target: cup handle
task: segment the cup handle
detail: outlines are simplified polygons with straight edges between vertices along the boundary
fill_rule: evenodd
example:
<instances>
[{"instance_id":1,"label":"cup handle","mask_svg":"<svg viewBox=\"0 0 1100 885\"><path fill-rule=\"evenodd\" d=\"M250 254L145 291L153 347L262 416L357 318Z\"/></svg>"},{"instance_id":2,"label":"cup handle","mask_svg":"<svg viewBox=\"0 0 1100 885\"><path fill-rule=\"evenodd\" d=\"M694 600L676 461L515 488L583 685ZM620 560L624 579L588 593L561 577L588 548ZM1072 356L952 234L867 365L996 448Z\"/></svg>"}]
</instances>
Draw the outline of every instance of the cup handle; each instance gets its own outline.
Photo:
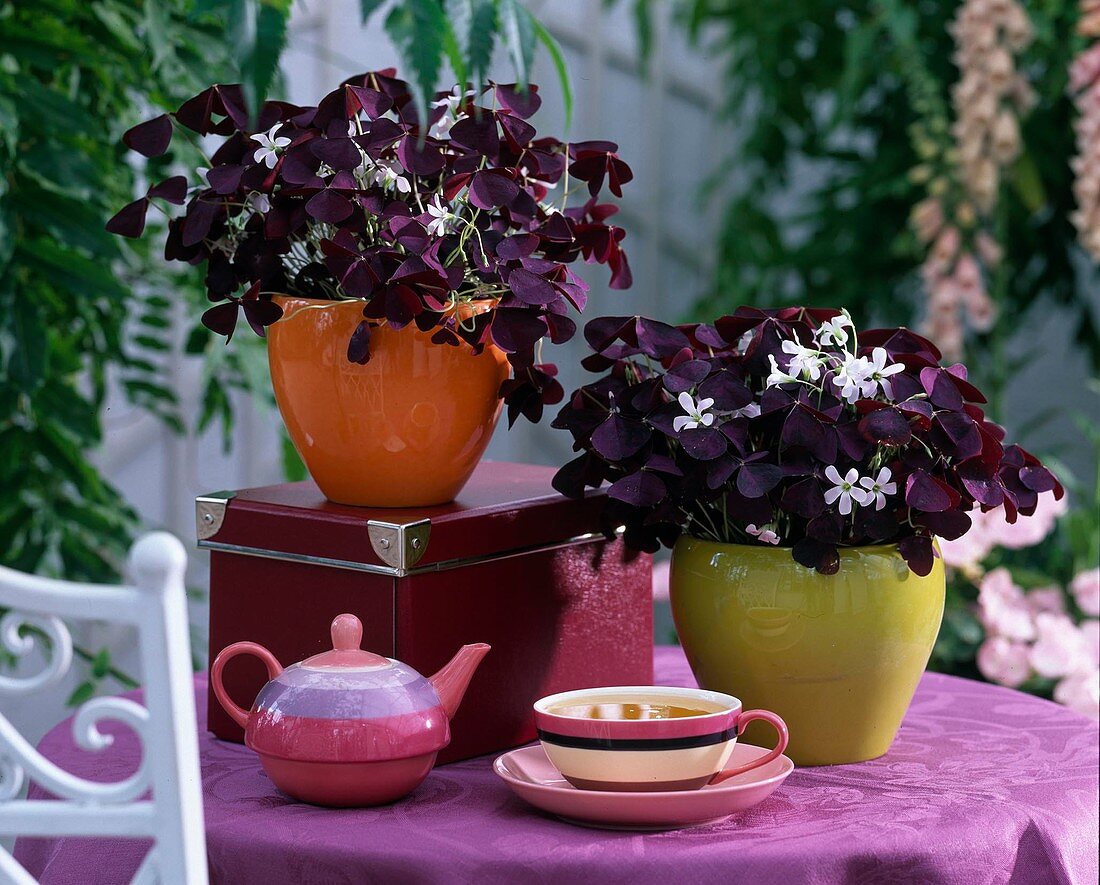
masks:
<instances>
[{"instance_id":1,"label":"cup handle","mask_svg":"<svg viewBox=\"0 0 1100 885\"><path fill-rule=\"evenodd\" d=\"M213 691L218 701L231 718L243 728L247 727L249 712L237 705L228 695L223 685L222 676L225 667L229 660L241 654L251 654L259 658L266 666L269 679L273 679L283 672L283 667L269 650L256 643L246 641L232 644L221 651L214 660L210 673L210 678Z\"/></svg>"},{"instance_id":2,"label":"cup handle","mask_svg":"<svg viewBox=\"0 0 1100 885\"><path fill-rule=\"evenodd\" d=\"M746 725L753 720L762 720L772 724L778 734L778 740L776 746L767 754L738 767L724 769L716 774L708 783L713 784L719 783L731 777L738 775L767 764L782 755L788 744L789 736L787 726L779 716L769 711L761 710L743 711L739 716L737 722L738 733L742 733Z\"/></svg>"}]
</instances>

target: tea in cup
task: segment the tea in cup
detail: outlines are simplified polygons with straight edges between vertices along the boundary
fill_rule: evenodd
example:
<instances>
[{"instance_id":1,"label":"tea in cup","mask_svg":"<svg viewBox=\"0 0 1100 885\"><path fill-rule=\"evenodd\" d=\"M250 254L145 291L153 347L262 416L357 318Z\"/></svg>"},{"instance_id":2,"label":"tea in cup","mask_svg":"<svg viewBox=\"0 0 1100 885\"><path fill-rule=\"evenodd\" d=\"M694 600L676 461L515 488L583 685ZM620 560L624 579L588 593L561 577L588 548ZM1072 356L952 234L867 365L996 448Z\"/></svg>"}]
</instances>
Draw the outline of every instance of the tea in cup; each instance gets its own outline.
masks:
<instances>
[{"instance_id":1,"label":"tea in cup","mask_svg":"<svg viewBox=\"0 0 1100 885\"><path fill-rule=\"evenodd\" d=\"M731 695L700 689L649 686L629 686L568 691L542 698L534 704L535 724L545 753L566 779L577 789L638 792L694 790L761 766L780 756L788 744L787 729L779 715L763 710L743 711L741 702ZM739 767L725 769L739 734L754 719L769 721L780 735L775 750Z\"/></svg>"}]
</instances>

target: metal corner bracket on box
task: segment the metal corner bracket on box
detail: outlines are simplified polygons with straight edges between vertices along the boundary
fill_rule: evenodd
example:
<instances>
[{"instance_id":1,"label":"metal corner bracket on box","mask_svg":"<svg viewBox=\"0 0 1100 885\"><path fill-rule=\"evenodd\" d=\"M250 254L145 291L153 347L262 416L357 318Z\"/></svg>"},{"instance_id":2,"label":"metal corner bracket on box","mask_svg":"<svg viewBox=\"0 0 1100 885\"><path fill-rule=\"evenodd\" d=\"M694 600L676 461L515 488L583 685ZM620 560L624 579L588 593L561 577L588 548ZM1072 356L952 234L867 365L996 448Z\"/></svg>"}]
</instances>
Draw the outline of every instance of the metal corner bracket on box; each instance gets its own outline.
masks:
<instances>
[{"instance_id":1,"label":"metal corner bracket on box","mask_svg":"<svg viewBox=\"0 0 1100 885\"><path fill-rule=\"evenodd\" d=\"M196 530L199 548L210 550L319 565L398 577L403 577L421 572L446 570L471 563L519 555L541 549L570 546L603 538L602 533L588 533L550 544L520 548L481 558L448 560L417 567L427 549L432 523L428 518L406 523L396 523L374 520L367 521L368 539L375 554L385 565L251 547L217 541L215 537L221 529L229 503L235 493L231 491L219 491L196 497Z\"/></svg>"}]
</instances>

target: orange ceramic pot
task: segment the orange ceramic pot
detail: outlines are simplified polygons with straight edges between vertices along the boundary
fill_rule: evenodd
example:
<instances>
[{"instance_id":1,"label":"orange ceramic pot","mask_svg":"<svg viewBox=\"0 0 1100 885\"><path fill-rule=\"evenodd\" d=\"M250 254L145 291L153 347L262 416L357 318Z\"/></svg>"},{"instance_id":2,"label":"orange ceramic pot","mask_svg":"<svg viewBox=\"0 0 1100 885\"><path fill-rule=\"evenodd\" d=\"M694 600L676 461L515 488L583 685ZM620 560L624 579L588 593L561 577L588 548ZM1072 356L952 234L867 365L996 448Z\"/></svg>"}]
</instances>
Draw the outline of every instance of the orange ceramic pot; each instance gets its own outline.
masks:
<instances>
[{"instance_id":1,"label":"orange ceramic pot","mask_svg":"<svg viewBox=\"0 0 1100 885\"><path fill-rule=\"evenodd\" d=\"M453 500L468 479L489 443L500 412L499 388L510 372L505 354L491 344L476 356L470 347L432 344L430 335L411 325L396 331L384 325L371 330L371 360L363 366L347 360L348 341L362 317L362 301L337 302L282 296L275 299L284 309L284 317L268 328L268 356L275 398L292 441L321 491L333 502L360 506L407 507L441 504ZM488 304L461 308L470 311L490 309Z\"/></svg>"}]
</instances>

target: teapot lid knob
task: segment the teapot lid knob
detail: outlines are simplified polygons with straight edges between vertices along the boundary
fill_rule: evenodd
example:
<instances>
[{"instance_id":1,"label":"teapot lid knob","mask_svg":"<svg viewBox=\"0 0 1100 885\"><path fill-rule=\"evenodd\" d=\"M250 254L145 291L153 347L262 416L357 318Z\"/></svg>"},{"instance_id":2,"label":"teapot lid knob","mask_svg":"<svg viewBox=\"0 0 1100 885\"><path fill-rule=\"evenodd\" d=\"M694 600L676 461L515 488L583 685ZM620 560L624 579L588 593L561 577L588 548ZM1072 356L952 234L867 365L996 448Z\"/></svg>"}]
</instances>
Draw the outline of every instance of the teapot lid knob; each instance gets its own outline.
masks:
<instances>
[{"instance_id":1,"label":"teapot lid knob","mask_svg":"<svg viewBox=\"0 0 1100 885\"><path fill-rule=\"evenodd\" d=\"M363 625L359 618L349 613L339 614L332 622L331 627L332 650L310 657L301 663L302 667L309 669L357 669L386 667L391 666L390 660L382 656L362 649Z\"/></svg>"},{"instance_id":2,"label":"teapot lid knob","mask_svg":"<svg viewBox=\"0 0 1100 885\"><path fill-rule=\"evenodd\" d=\"M352 614L347 613L337 616L333 621L331 627L331 633L333 648L338 651L355 651L361 648L363 629L362 623L359 618Z\"/></svg>"}]
</instances>

